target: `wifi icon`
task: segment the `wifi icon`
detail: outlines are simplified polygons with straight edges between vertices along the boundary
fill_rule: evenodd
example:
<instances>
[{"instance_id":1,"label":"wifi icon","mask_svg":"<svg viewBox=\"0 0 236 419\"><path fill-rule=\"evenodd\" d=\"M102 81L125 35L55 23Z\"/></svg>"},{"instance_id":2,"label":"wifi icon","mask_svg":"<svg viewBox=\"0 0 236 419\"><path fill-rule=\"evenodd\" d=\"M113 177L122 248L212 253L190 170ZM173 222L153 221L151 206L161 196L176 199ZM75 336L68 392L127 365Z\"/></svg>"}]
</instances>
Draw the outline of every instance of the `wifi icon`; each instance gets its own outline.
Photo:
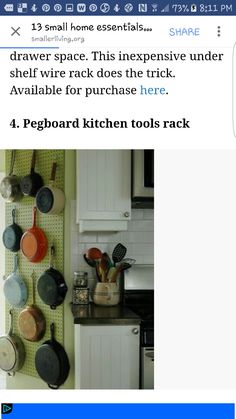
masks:
<instances>
[{"instance_id":1,"label":"wifi icon","mask_svg":"<svg viewBox=\"0 0 236 419\"><path fill-rule=\"evenodd\" d=\"M1 413L4 414L8 414L12 412L13 408L13 404L6 403L8 404L2 403L1 406Z\"/></svg>"}]
</instances>

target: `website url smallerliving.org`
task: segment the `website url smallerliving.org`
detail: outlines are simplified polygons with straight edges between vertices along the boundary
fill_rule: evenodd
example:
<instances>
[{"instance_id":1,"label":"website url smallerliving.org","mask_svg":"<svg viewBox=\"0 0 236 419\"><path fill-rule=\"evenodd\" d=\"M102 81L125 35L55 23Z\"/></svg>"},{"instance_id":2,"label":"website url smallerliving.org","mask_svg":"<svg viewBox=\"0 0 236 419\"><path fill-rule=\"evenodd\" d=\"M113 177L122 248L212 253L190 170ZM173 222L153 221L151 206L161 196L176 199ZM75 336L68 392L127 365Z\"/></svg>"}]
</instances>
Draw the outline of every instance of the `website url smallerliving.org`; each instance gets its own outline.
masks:
<instances>
[{"instance_id":1,"label":"website url smallerliving.org","mask_svg":"<svg viewBox=\"0 0 236 419\"><path fill-rule=\"evenodd\" d=\"M64 42L69 44L70 43L76 42L80 43L84 43L85 39L82 37L67 37L62 35L60 36L56 35L52 37L45 35L43 36L37 37L33 37L31 38L32 42Z\"/></svg>"}]
</instances>

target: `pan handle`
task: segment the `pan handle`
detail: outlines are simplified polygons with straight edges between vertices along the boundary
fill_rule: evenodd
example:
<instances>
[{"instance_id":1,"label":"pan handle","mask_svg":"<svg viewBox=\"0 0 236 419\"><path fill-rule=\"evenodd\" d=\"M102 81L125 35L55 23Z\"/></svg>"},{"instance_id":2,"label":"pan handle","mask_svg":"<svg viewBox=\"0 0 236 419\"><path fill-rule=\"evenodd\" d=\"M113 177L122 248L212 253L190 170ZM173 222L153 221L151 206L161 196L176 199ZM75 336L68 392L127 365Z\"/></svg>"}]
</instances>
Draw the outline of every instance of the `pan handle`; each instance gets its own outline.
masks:
<instances>
[{"instance_id":1,"label":"pan handle","mask_svg":"<svg viewBox=\"0 0 236 419\"><path fill-rule=\"evenodd\" d=\"M11 176L13 172L15 161L16 154L16 150L12 150L11 155L11 160L10 169L9 176Z\"/></svg>"},{"instance_id":2,"label":"pan handle","mask_svg":"<svg viewBox=\"0 0 236 419\"><path fill-rule=\"evenodd\" d=\"M53 162L52 167L50 181L54 182L55 180L56 175L57 163L55 162Z\"/></svg>"},{"instance_id":3,"label":"pan handle","mask_svg":"<svg viewBox=\"0 0 236 419\"><path fill-rule=\"evenodd\" d=\"M33 269L31 276L32 280L32 300L34 306L35 304L35 273Z\"/></svg>"},{"instance_id":4,"label":"pan handle","mask_svg":"<svg viewBox=\"0 0 236 419\"><path fill-rule=\"evenodd\" d=\"M10 376L8 377L14 377L15 373L15 371L11 371L13 372L9 372L6 374Z\"/></svg>"},{"instance_id":5,"label":"pan handle","mask_svg":"<svg viewBox=\"0 0 236 419\"><path fill-rule=\"evenodd\" d=\"M13 224L15 224L16 218L16 208L15 206L12 210L12 216Z\"/></svg>"},{"instance_id":6,"label":"pan handle","mask_svg":"<svg viewBox=\"0 0 236 419\"><path fill-rule=\"evenodd\" d=\"M54 341L55 339L55 324L53 321L50 325L50 331L51 337L51 341Z\"/></svg>"},{"instance_id":7,"label":"pan handle","mask_svg":"<svg viewBox=\"0 0 236 419\"><path fill-rule=\"evenodd\" d=\"M59 386L51 384L48 384L48 387L51 389L57 390L59 387Z\"/></svg>"},{"instance_id":8,"label":"pan handle","mask_svg":"<svg viewBox=\"0 0 236 419\"><path fill-rule=\"evenodd\" d=\"M33 211L33 228L37 227L36 226L36 220L37 208L38 207L34 206Z\"/></svg>"},{"instance_id":9,"label":"pan handle","mask_svg":"<svg viewBox=\"0 0 236 419\"><path fill-rule=\"evenodd\" d=\"M15 376L15 372L13 370L12 372L8 372L7 375L11 377Z\"/></svg>"},{"instance_id":10,"label":"pan handle","mask_svg":"<svg viewBox=\"0 0 236 419\"><path fill-rule=\"evenodd\" d=\"M50 268L54 268L55 266L55 246L52 244L50 248L50 259L49 264Z\"/></svg>"},{"instance_id":11,"label":"pan handle","mask_svg":"<svg viewBox=\"0 0 236 419\"><path fill-rule=\"evenodd\" d=\"M8 334L9 335L11 335L13 332L13 312L12 308L9 310L10 322Z\"/></svg>"},{"instance_id":12,"label":"pan handle","mask_svg":"<svg viewBox=\"0 0 236 419\"><path fill-rule=\"evenodd\" d=\"M14 255L14 264L13 271L14 273L17 272L18 266L18 255L16 252Z\"/></svg>"},{"instance_id":13,"label":"pan handle","mask_svg":"<svg viewBox=\"0 0 236 419\"><path fill-rule=\"evenodd\" d=\"M34 172L36 161L36 150L33 150L31 162L31 174L35 173Z\"/></svg>"}]
</instances>

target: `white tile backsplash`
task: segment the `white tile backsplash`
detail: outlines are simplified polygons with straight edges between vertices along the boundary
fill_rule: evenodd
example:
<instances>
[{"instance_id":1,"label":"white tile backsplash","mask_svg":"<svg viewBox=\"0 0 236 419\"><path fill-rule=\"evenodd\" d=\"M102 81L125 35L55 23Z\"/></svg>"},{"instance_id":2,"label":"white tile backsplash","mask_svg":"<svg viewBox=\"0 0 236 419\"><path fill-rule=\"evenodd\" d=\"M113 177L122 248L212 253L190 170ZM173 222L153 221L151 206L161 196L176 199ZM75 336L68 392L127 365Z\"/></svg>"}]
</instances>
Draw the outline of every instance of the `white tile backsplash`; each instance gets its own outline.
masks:
<instances>
[{"instance_id":1,"label":"white tile backsplash","mask_svg":"<svg viewBox=\"0 0 236 419\"><path fill-rule=\"evenodd\" d=\"M135 220L133 221L131 217L131 221L128 222L128 231L141 231L146 232L144 231L153 232L154 230L154 224L152 220Z\"/></svg>"},{"instance_id":2,"label":"white tile backsplash","mask_svg":"<svg viewBox=\"0 0 236 419\"><path fill-rule=\"evenodd\" d=\"M121 241L122 234L121 232L111 233L106 232L104 233L101 232L97 234L97 239L98 243L117 243Z\"/></svg>"},{"instance_id":3,"label":"white tile backsplash","mask_svg":"<svg viewBox=\"0 0 236 419\"><path fill-rule=\"evenodd\" d=\"M128 221L128 231L122 232L103 232L79 233L78 226L75 221L76 205L76 201L71 201L71 227L72 267L73 271L78 270L85 270L94 276L94 270L87 265L83 258L83 255L89 247L99 247L103 252L107 252L111 256L112 252L116 244L120 242L127 247L127 257L135 258L137 264L154 264L154 210L148 209L133 209L131 215L131 221Z\"/></svg>"},{"instance_id":4,"label":"white tile backsplash","mask_svg":"<svg viewBox=\"0 0 236 419\"><path fill-rule=\"evenodd\" d=\"M140 209L138 210L132 210L132 220L142 220L144 217L144 211L147 211L145 210Z\"/></svg>"},{"instance_id":5,"label":"white tile backsplash","mask_svg":"<svg viewBox=\"0 0 236 419\"><path fill-rule=\"evenodd\" d=\"M154 210L152 209L145 209L143 213L143 219L146 220L153 220L153 216Z\"/></svg>"},{"instance_id":6,"label":"white tile backsplash","mask_svg":"<svg viewBox=\"0 0 236 419\"><path fill-rule=\"evenodd\" d=\"M80 244L81 243L86 243L93 242L97 242L97 234L88 232L88 233L81 234L80 232L78 239Z\"/></svg>"},{"instance_id":7,"label":"white tile backsplash","mask_svg":"<svg viewBox=\"0 0 236 419\"><path fill-rule=\"evenodd\" d=\"M153 246L153 232L149 231L130 231L126 232L122 232L120 241L123 243L125 242L128 243L151 243Z\"/></svg>"}]
</instances>

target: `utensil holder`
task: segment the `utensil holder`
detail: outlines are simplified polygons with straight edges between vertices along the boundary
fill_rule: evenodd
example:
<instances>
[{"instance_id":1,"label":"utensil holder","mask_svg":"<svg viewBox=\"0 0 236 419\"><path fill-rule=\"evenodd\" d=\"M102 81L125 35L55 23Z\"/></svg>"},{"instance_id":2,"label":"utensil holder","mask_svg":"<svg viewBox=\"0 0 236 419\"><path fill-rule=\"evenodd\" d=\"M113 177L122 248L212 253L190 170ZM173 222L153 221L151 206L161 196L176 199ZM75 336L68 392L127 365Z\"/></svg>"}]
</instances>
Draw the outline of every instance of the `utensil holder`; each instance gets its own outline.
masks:
<instances>
[{"instance_id":1,"label":"utensil holder","mask_svg":"<svg viewBox=\"0 0 236 419\"><path fill-rule=\"evenodd\" d=\"M120 301L120 293L119 286L115 283L106 283L98 282L95 287L93 294L93 301L96 305L107 306L112 306L117 305Z\"/></svg>"}]
</instances>

